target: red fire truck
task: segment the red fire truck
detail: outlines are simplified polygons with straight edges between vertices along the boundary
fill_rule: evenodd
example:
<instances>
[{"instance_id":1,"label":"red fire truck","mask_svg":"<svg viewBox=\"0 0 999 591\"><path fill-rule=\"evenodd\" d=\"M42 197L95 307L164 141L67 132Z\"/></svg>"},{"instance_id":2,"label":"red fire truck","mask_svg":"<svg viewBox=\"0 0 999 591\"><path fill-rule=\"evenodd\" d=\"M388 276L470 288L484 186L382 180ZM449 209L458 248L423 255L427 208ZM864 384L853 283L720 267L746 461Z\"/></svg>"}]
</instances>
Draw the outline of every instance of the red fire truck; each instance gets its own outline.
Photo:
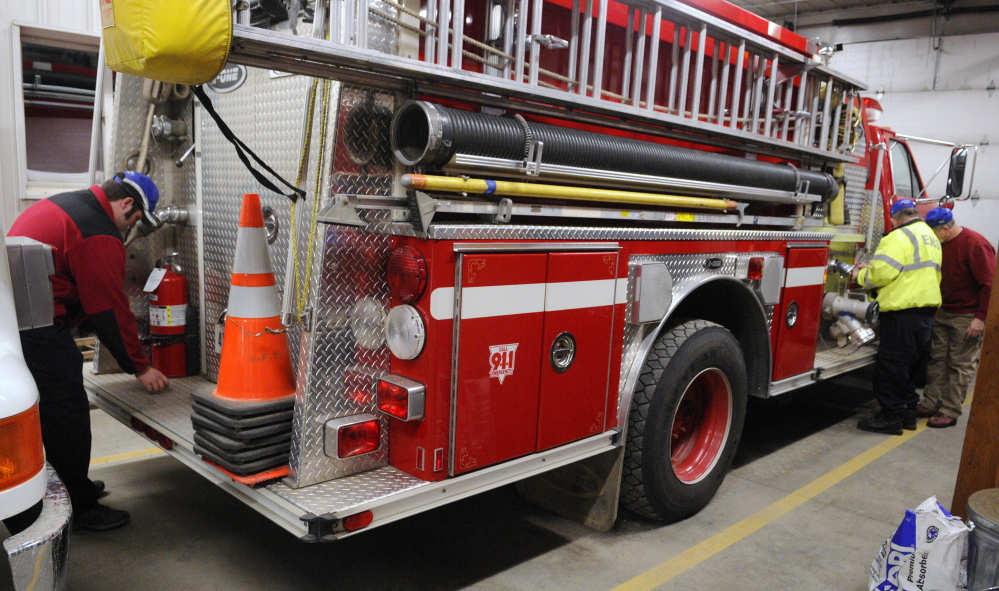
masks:
<instances>
[{"instance_id":1,"label":"red fire truck","mask_svg":"<svg viewBox=\"0 0 999 591\"><path fill-rule=\"evenodd\" d=\"M146 274L167 251L188 281L192 360L201 366L161 395L146 394L99 352L88 384L95 404L146 433L175 457L307 541L330 541L511 482L531 501L604 530L614 523L619 503L642 516L668 521L683 520L707 504L723 481L739 442L748 397L772 398L872 362L878 306L850 282L850 266L869 257L887 226L887 208L899 196L927 199L904 138L872 124L877 102L859 97L864 85L828 68L812 42L720 0L415 0L258 2L232 14L228 0L195 1L188 12L166 2L117 0L105 10L105 53L118 74L103 121L108 143L104 169L141 168L161 186L164 228L130 240L129 281L141 321ZM273 264L283 281L284 322L298 379L293 410L253 422L191 417L192 392L215 381L242 193L261 193ZM136 54L121 48L144 34L131 15L140 4L157 31ZM293 202L257 183L280 174L307 194ZM953 160L950 196L960 196L964 157L959 149ZM286 466L282 480L255 477ZM250 175L240 161L272 171Z\"/></svg>"}]
</instances>

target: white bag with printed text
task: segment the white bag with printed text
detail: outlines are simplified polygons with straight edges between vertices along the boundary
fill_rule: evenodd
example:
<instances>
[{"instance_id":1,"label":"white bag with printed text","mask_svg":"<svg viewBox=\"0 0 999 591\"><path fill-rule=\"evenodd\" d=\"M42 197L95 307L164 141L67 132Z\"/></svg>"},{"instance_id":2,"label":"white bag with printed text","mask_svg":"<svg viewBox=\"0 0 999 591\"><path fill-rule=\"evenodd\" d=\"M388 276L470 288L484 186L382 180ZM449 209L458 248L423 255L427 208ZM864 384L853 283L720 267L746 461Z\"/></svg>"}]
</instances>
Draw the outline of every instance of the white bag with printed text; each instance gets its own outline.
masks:
<instances>
[{"instance_id":1,"label":"white bag with printed text","mask_svg":"<svg viewBox=\"0 0 999 591\"><path fill-rule=\"evenodd\" d=\"M951 515L939 504L935 496L921 503L914 511L909 509L893 535L885 541L872 563L869 581L869 591L964 591L967 586L967 560L969 527L959 518Z\"/></svg>"}]
</instances>

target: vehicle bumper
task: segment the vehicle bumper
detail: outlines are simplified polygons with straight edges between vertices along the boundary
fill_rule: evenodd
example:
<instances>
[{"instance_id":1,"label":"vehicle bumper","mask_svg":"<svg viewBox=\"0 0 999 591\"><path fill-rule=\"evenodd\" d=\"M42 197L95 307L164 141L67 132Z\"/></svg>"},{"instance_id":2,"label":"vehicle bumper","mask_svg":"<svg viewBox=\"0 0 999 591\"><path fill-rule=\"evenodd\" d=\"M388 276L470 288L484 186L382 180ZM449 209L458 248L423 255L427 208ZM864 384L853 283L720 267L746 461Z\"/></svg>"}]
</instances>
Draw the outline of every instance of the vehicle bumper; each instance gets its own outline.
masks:
<instances>
[{"instance_id":1,"label":"vehicle bumper","mask_svg":"<svg viewBox=\"0 0 999 591\"><path fill-rule=\"evenodd\" d=\"M59 590L64 589L67 567L72 509L66 488L51 467L46 464L47 486L41 514L32 525L20 533L5 540L3 545L8 557L16 590Z\"/></svg>"}]
</instances>

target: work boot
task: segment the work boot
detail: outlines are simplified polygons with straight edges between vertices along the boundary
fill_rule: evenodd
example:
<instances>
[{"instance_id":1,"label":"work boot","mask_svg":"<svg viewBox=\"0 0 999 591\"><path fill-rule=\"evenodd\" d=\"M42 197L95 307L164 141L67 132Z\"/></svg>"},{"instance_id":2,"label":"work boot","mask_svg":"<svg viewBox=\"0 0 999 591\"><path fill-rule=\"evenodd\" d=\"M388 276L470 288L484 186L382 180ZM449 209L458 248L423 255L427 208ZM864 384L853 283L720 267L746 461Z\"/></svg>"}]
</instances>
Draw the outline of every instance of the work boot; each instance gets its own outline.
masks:
<instances>
[{"instance_id":1,"label":"work boot","mask_svg":"<svg viewBox=\"0 0 999 591\"><path fill-rule=\"evenodd\" d=\"M927 426L933 428L945 428L955 426L957 422L957 418L946 415L942 413L938 412L927 421Z\"/></svg>"},{"instance_id":2,"label":"work boot","mask_svg":"<svg viewBox=\"0 0 999 591\"><path fill-rule=\"evenodd\" d=\"M883 413L879 413L873 416L863 419L858 423L857 427L862 430L892 435L903 435L902 419L898 416L887 416Z\"/></svg>"},{"instance_id":3,"label":"work boot","mask_svg":"<svg viewBox=\"0 0 999 591\"><path fill-rule=\"evenodd\" d=\"M919 418L926 418L933 417L937 411L929 408L919 403L915 410L915 416Z\"/></svg>"},{"instance_id":4,"label":"work boot","mask_svg":"<svg viewBox=\"0 0 999 591\"><path fill-rule=\"evenodd\" d=\"M915 430L917 425L917 418L916 411L907 409L902 411L901 412L901 417L902 425L905 430Z\"/></svg>"},{"instance_id":5,"label":"work boot","mask_svg":"<svg viewBox=\"0 0 999 591\"><path fill-rule=\"evenodd\" d=\"M78 530L93 531L106 531L116 529L124 526L128 524L130 520L130 514L126 511L113 509L104 505L98 504L92 509L82 514L73 516L74 528Z\"/></svg>"}]
</instances>

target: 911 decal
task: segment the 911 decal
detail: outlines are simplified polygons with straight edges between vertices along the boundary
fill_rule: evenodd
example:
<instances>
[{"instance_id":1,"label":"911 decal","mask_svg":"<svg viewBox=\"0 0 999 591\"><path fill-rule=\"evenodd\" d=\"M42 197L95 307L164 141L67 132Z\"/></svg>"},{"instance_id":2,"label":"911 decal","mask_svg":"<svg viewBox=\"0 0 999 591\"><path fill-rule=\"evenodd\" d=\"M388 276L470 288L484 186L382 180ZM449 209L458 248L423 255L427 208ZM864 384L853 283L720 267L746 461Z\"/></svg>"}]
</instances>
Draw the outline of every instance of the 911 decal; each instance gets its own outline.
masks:
<instances>
[{"instance_id":1,"label":"911 decal","mask_svg":"<svg viewBox=\"0 0 999 591\"><path fill-rule=\"evenodd\" d=\"M489 346L490 379L495 377L499 379L501 385L506 377L514 374L515 356L519 343L501 345Z\"/></svg>"}]
</instances>

